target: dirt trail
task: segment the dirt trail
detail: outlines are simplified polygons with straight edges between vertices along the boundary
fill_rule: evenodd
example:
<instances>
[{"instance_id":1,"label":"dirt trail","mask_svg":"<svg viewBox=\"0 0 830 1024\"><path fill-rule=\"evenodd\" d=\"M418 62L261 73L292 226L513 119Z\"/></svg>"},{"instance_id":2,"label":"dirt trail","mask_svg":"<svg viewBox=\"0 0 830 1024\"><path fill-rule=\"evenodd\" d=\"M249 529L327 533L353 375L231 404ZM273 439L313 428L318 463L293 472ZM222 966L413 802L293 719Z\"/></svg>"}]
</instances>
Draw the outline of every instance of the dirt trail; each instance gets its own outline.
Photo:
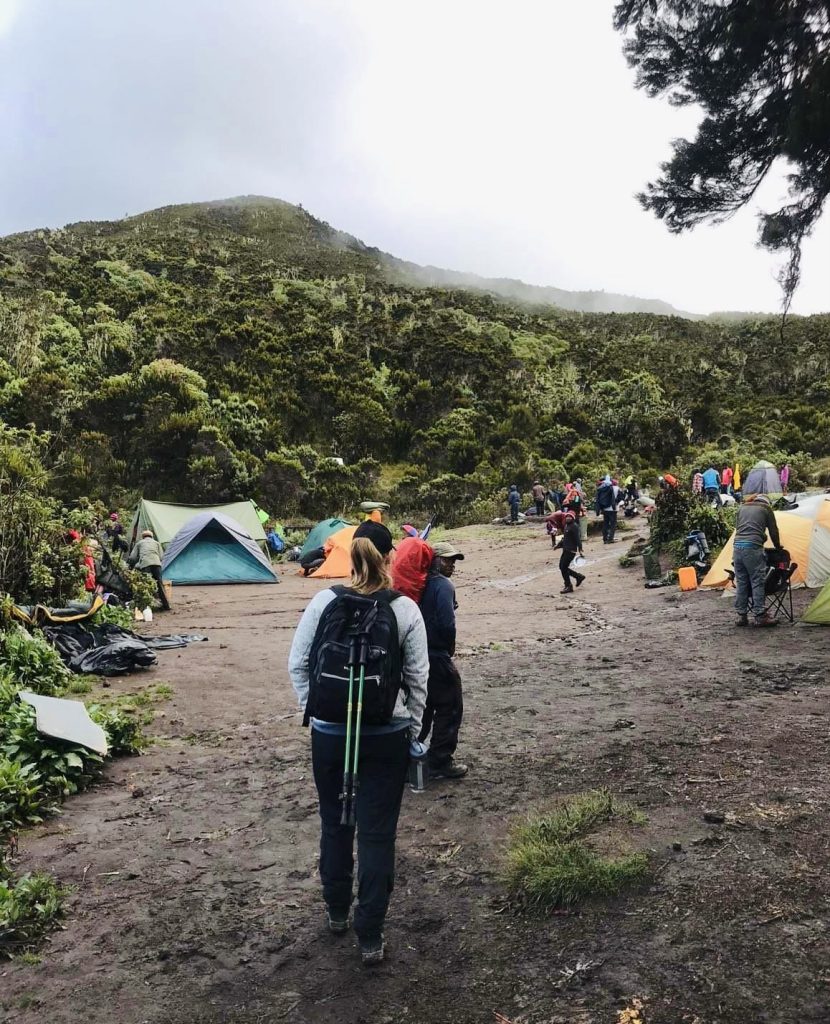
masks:
<instances>
[{"instance_id":1,"label":"dirt trail","mask_svg":"<svg viewBox=\"0 0 830 1024\"><path fill-rule=\"evenodd\" d=\"M287 574L279 587L192 588L176 593L176 611L160 620L166 630L204 632L210 642L162 655L152 676L113 681L125 693L151 681L170 682L175 692L153 727L162 739L143 757L114 763L103 786L68 802L63 814L21 838L22 864L47 868L75 887L65 929L53 936L40 964L0 967L0 1005L6 1021L107 1024L285 1021L289 1024L490 1023L496 1010L518 1024L616 1024L618 1011L638 996L647 1024L826 1022L830 993L827 665L830 631L804 627L737 631L727 602L718 596L643 589L640 568L622 570L616 561L624 546L589 542L589 581L572 597L559 597L560 579L544 534L530 527L457 532L467 556L457 576L466 715L460 754L472 766L468 779L406 794L399 836L399 872L388 924L389 960L374 972L359 967L353 937L337 940L324 933L315 868L318 827L306 732L301 729L285 669L290 635L316 584ZM510 820L554 796L599 785L634 800L649 816L644 836L655 871L649 884L617 901L539 920L520 917L507 906L497 872ZM568 982L564 973L589 960L596 964ZM724 812L724 825L706 824L703 811Z\"/></svg>"}]
</instances>

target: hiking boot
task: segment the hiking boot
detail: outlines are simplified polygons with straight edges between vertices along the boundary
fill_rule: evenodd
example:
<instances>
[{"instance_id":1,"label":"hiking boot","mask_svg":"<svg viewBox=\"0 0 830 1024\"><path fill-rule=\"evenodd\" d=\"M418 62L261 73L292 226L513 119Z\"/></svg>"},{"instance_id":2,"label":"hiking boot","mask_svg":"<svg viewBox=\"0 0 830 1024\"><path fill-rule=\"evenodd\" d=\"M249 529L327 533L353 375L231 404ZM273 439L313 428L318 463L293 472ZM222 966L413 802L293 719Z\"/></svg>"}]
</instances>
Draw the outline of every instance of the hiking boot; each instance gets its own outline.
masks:
<instances>
[{"instance_id":1,"label":"hiking boot","mask_svg":"<svg viewBox=\"0 0 830 1024\"><path fill-rule=\"evenodd\" d=\"M775 618L765 613L763 616L755 619L755 627L770 627L778 625L778 620Z\"/></svg>"},{"instance_id":2,"label":"hiking boot","mask_svg":"<svg viewBox=\"0 0 830 1024\"><path fill-rule=\"evenodd\" d=\"M385 952L385 947L382 934L377 940L360 940L359 945L362 962L364 966L372 966L380 963L384 960Z\"/></svg>"},{"instance_id":3,"label":"hiking boot","mask_svg":"<svg viewBox=\"0 0 830 1024\"><path fill-rule=\"evenodd\" d=\"M586 577L582 574L578 574L576 580L576 587L578 588L584 581Z\"/></svg>"},{"instance_id":4,"label":"hiking boot","mask_svg":"<svg viewBox=\"0 0 830 1024\"><path fill-rule=\"evenodd\" d=\"M333 934L337 935L341 935L348 931L350 926L349 911L327 909L327 922L329 931Z\"/></svg>"},{"instance_id":5,"label":"hiking boot","mask_svg":"<svg viewBox=\"0 0 830 1024\"><path fill-rule=\"evenodd\" d=\"M467 765L451 761L446 764L434 767L430 766L429 773L430 779L459 779L465 776L469 770Z\"/></svg>"},{"instance_id":6,"label":"hiking boot","mask_svg":"<svg viewBox=\"0 0 830 1024\"><path fill-rule=\"evenodd\" d=\"M567 586L560 591L561 594L569 594L574 592L574 590L573 586Z\"/></svg>"},{"instance_id":7,"label":"hiking boot","mask_svg":"<svg viewBox=\"0 0 830 1024\"><path fill-rule=\"evenodd\" d=\"M748 616L745 612L744 614L739 614L736 623L736 627L747 627L749 623L748 620Z\"/></svg>"}]
</instances>

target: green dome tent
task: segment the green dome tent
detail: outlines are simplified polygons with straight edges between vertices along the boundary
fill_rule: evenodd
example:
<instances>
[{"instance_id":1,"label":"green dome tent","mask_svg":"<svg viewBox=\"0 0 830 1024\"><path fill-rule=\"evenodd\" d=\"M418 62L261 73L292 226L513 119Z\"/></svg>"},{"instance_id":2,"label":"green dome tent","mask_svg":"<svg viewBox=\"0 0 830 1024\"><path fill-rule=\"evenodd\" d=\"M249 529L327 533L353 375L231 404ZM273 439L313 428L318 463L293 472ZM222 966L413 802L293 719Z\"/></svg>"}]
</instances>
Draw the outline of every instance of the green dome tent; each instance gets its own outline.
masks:
<instances>
[{"instance_id":1,"label":"green dome tent","mask_svg":"<svg viewBox=\"0 0 830 1024\"><path fill-rule=\"evenodd\" d=\"M166 549L162 564L162 576L177 585L231 583L275 583L278 579L269 561L245 528L229 517L219 512L207 511L192 517L175 535Z\"/></svg>"},{"instance_id":2,"label":"green dome tent","mask_svg":"<svg viewBox=\"0 0 830 1024\"><path fill-rule=\"evenodd\" d=\"M164 549L171 542L175 534L195 515L206 512L219 513L229 517L242 526L259 545L264 549L266 539L254 502L250 500L216 505L189 505L152 501L141 499L131 524L127 539L131 547L140 537L142 531L149 528Z\"/></svg>"},{"instance_id":3,"label":"green dome tent","mask_svg":"<svg viewBox=\"0 0 830 1024\"><path fill-rule=\"evenodd\" d=\"M327 539L333 534L351 524L340 518L334 518L320 521L309 533L301 549L300 558L304 557L308 552L316 548L323 547Z\"/></svg>"}]
</instances>

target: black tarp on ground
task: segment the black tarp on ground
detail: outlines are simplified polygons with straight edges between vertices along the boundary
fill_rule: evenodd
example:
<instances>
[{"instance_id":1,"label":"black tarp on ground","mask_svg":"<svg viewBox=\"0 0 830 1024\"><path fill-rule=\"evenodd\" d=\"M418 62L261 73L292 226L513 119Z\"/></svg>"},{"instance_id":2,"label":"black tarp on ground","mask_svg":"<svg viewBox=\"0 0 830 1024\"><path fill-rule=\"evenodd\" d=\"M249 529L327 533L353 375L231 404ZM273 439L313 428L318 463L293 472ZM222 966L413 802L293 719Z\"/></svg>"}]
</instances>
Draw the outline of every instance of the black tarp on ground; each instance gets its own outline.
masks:
<instances>
[{"instance_id":1,"label":"black tarp on ground","mask_svg":"<svg viewBox=\"0 0 830 1024\"><path fill-rule=\"evenodd\" d=\"M102 624L86 629L77 622L45 627L43 631L47 639L58 651L65 664L74 672L81 674L98 674L107 676L124 674L154 665L157 661L156 655L145 642L131 632L113 624Z\"/></svg>"}]
</instances>

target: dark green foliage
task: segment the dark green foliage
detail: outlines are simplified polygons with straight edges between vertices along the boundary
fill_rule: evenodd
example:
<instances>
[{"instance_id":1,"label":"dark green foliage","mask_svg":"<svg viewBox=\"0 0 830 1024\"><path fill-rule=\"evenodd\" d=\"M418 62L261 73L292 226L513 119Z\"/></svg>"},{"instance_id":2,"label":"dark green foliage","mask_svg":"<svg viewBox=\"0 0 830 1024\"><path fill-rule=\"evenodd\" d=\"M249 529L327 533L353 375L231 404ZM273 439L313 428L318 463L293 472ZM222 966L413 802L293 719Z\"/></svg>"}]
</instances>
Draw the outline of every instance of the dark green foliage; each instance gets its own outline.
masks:
<instances>
[{"instance_id":1,"label":"dark green foliage","mask_svg":"<svg viewBox=\"0 0 830 1024\"><path fill-rule=\"evenodd\" d=\"M60 509L45 499L50 492L69 505L83 495L108 507L128 505L140 493L158 499L211 502L251 496L278 518L318 518L349 509L375 492L388 467L405 463L410 468L382 494L412 517L440 511L448 524L469 518L473 500L500 501L512 481L526 492L534 479L635 471L642 484L706 446L729 449L738 438L749 461L793 453L830 456L830 317L790 320L784 342L770 320L702 322L640 314L583 316L550 307L510 305L482 292L413 287L379 255L284 203L252 200L169 208L112 224L85 224L2 239L0 247L14 273L0 274L0 416L9 424L0 453L0 469L14 447L40 467L26 493L40 504L51 538L17 562L39 566L35 574L16 571L16 597L65 587L66 552L59 544ZM50 438L27 431L29 421Z\"/></svg>"},{"instance_id":2,"label":"dark green foliage","mask_svg":"<svg viewBox=\"0 0 830 1024\"><path fill-rule=\"evenodd\" d=\"M8 630L0 633L0 672L14 680L18 689L24 689L47 696L59 696L69 682L70 673L62 661L56 649L49 644L37 630L33 635L21 626L12 625Z\"/></svg>"},{"instance_id":3,"label":"dark green foliage","mask_svg":"<svg viewBox=\"0 0 830 1024\"><path fill-rule=\"evenodd\" d=\"M57 801L86 788L101 772L104 758L90 749L45 736L37 731L34 710L30 705L18 702L7 711L0 726L0 758L5 757L30 771L33 778L37 779L49 796Z\"/></svg>"},{"instance_id":4,"label":"dark green foliage","mask_svg":"<svg viewBox=\"0 0 830 1024\"><path fill-rule=\"evenodd\" d=\"M760 215L760 241L765 248L789 254L782 277L787 305L798 285L802 242L818 220L830 188L830 12L826 0L734 0L691 4L688 0L620 0L615 9L615 27L632 33L624 48L630 64L637 69L637 84L652 96L666 95L674 105L699 104L705 112L694 139L675 141L673 158L661 166L662 174L639 199L675 232L706 221L721 222L752 199L775 161L786 161L790 169L788 201L778 211Z\"/></svg>"}]
</instances>

